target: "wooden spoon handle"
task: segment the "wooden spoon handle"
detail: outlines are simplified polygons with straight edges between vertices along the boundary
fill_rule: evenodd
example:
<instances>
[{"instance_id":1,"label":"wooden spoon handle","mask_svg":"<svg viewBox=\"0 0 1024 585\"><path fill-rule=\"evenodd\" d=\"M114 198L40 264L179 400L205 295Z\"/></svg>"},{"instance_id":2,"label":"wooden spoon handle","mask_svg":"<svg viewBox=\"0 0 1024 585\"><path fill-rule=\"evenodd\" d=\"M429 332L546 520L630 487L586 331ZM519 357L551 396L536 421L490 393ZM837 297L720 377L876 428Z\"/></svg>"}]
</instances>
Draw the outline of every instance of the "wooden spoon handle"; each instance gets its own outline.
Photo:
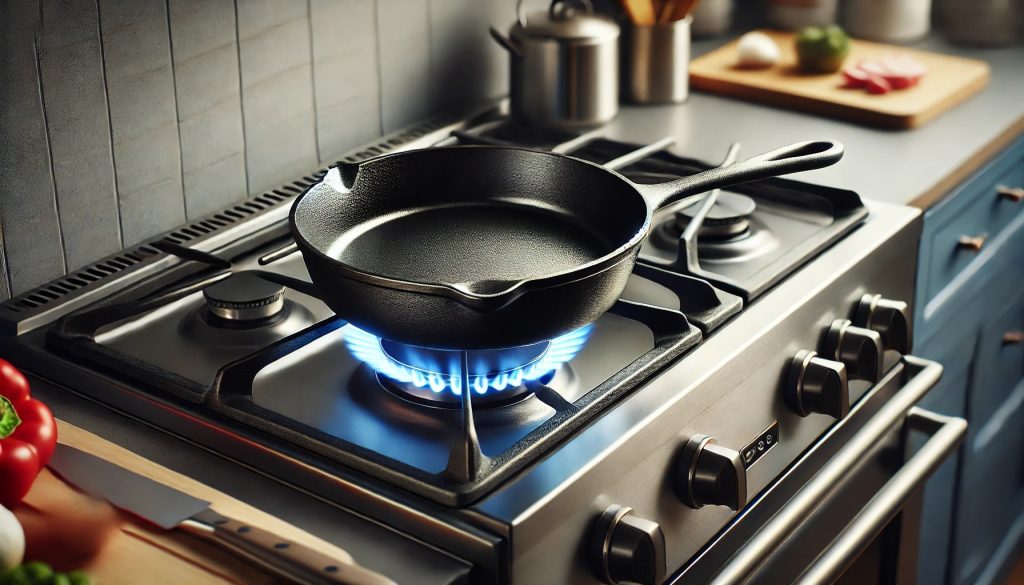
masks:
<instances>
[{"instance_id":1,"label":"wooden spoon handle","mask_svg":"<svg viewBox=\"0 0 1024 585\"><path fill-rule=\"evenodd\" d=\"M676 6L679 2L676 0L666 0L659 13L658 22L663 24L670 22L672 16L675 11Z\"/></svg>"},{"instance_id":2,"label":"wooden spoon handle","mask_svg":"<svg viewBox=\"0 0 1024 585\"><path fill-rule=\"evenodd\" d=\"M622 5L626 11L633 24L639 26L653 26L656 21L656 17L653 5L651 0L621 0Z\"/></svg>"}]
</instances>

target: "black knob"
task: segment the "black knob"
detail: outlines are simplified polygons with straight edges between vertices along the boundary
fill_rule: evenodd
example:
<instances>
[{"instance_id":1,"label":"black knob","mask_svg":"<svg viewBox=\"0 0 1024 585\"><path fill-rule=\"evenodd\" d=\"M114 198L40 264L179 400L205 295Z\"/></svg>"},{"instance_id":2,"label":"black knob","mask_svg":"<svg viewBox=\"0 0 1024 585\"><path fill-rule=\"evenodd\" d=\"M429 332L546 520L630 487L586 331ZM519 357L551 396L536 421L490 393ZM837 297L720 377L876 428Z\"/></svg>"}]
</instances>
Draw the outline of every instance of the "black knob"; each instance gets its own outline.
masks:
<instances>
[{"instance_id":1,"label":"black knob","mask_svg":"<svg viewBox=\"0 0 1024 585\"><path fill-rule=\"evenodd\" d=\"M594 572L603 582L613 585L621 583L638 583L644 585L661 585L666 575L666 548L664 536L658 523L635 516L630 508L612 504L598 518L593 531L591 556Z\"/></svg>"},{"instance_id":2,"label":"black knob","mask_svg":"<svg viewBox=\"0 0 1024 585\"><path fill-rule=\"evenodd\" d=\"M853 326L850 320L835 320L827 332L822 355L827 359L841 362L846 366L847 378L877 382L882 375L884 350L880 334L872 330Z\"/></svg>"},{"instance_id":3,"label":"black knob","mask_svg":"<svg viewBox=\"0 0 1024 585\"><path fill-rule=\"evenodd\" d=\"M678 498L685 504L693 508L700 508L706 505L721 505L737 511L744 506L747 500L746 477L745 470L738 452L721 446L715 443L712 437L705 435L695 435L689 439L684 446L676 463L674 483L674 489Z\"/></svg>"},{"instance_id":4,"label":"black knob","mask_svg":"<svg viewBox=\"0 0 1024 585\"><path fill-rule=\"evenodd\" d=\"M868 295L862 297L856 309L853 322L857 326L876 331L880 334L885 348L897 351L905 355L911 351L912 343L912 322L908 304L901 301L886 299L879 295Z\"/></svg>"},{"instance_id":5,"label":"black knob","mask_svg":"<svg viewBox=\"0 0 1024 585\"><path fill-rule=\"evenodd\" d=\"M815 351L802 350L791 360L787 374L784 396L790 407L802 417L814 413L825 414L837 419L845 417L849 410L849 395L846 368L843 363L822 358Z\"/></svg>"}]
</instances>

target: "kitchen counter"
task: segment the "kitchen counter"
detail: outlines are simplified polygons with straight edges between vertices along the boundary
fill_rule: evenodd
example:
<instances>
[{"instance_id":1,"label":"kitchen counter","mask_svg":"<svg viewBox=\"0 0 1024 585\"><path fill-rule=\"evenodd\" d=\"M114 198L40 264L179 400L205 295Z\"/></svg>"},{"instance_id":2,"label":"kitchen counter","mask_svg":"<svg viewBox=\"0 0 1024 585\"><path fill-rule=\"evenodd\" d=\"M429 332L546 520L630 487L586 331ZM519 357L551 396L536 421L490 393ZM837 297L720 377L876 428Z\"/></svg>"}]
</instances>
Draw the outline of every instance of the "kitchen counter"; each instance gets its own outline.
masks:
<instances>
[{"instance_id":1,"label":"kitchen counter","mask_svg":"<svg viewBox=\"0 0 1024 585\"><path fill-rule=\"evenodd\" d=\"M183 474L305 530L347 551L362 566L380 572L398 583L454 583L469 572L468 565L428 546L398 534L379 524L296 490L288 489L259 471L227 460L204 449L56 387L30 375L33 395L48 404L56 416L175 471Z\"/></svg>"},{"instance_id":2,"label":"kitchen counter","mask_svg":"<svg viewBox=\"0 0 1024 585\"><path fill-rule=\"evenodd\" d=\"M991 65L991 78L987 89L920 128L903 131L878 129L695 91L684 106L624 107L609 127L611 137L637 142L649 142L654 136L675 135L677 152L710 162L722 159L730 142L741 142L741 155L753 155L792 142L823 138L839 140L847 147L843 161L832 167L799 175L800 180L852 189L868 199L926 208L931 206L1024 131L1024 46L984 49L957 47L933 36L911 47L984 60ZM713 50L729 39L695 42L694 56Z\"/></svg>"}]
</instances>

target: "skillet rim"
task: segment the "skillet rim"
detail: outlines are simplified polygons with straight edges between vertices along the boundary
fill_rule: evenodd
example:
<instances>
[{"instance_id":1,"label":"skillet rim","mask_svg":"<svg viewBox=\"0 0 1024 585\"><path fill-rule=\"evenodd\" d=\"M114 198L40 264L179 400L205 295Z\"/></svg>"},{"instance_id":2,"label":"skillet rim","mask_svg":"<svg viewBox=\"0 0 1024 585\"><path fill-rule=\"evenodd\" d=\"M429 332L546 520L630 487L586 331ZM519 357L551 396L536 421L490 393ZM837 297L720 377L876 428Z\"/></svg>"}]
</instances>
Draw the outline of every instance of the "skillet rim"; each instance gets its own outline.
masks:
<instances>
[{"instance_id":1,"label":"skillet rim","mask_svg":"<svg viewBox=\"0 0 1024 585\"><path fill-rule=\"evenodd\" d=\"M518 146L485 145L452 145L437 147L428 147L386 154L358 163L340 163L330 166L327 174L296 197L289 212L289 225L292 235L302 252L310 252L348 278L372 285L395 290L419 293L450 298L474 309L489 308L500 308L517 297L532 290L540 290L574 282L600 274L628 259L649 233L654 211L646 199L633 183L620 173L593 162L565 154L539 150ZM629 240L601 257L569 269L535 278L520 279L506 289L491 293L479 293L450 284L430 283L397 278L361 269L328 255L306 239L296 222L296 211L311 191L326 182L331 172L341 172L342 167L353 167L358 168L391 158L414 155L429 151L454 151L476 149L499 151L520 151L535 155L549 156L596 168L625 183L643 203L645 210L645 221ZM354 181L358 182L358 170Z\"/></svg>"}]
</instances>

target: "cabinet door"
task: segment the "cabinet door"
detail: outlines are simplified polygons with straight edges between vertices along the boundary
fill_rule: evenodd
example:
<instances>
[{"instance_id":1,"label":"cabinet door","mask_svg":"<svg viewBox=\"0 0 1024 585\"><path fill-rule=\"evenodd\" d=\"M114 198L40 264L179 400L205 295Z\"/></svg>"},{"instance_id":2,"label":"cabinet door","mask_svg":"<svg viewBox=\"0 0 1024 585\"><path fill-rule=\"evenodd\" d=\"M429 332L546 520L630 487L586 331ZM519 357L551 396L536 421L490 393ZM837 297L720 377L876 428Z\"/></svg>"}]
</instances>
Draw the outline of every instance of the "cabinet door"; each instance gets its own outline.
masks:
<instances>
[{"instance_id":1,"label":"cabinet door","mask_svg":"<svg viewBox=\"0 0 1024 585\"><path fill-rule=\"evenodd\" d=\"M1024 276L1024 231L994 258L981 294L975 297L985 302L986 312L982 320L969 394L967 414L971 426L963 455L963 471L956 531L957 547L957 582L965 584L987 583L997 578L1012 559L1015 534L1024 512L1024 365L1024 344L1019 337L1024 331L1024 296L1020 292Z\"/></svg>"},{"instance_id":2,"label":"cabinet door","mask_svg":"<svg viewBox=\"0 0 1024 585\"><path fill-rule=\"evenodd\" d=\"M978 429L989 423L993 417L1010 396L1014 389L1024 377L1024 295L1017 294L1017 298L996 301L993 305L993 315L984 323L979 342L979 358L976 371L976 379L969 403L970 422ZM1024 286L1024 281L1018 281L1018 286Z\"/></svg>"},{"instance_id":3,"label":"cabinet door","mask_svg":"<svg viewBox=\"0 0 1024 585\"><path fill-rule=\"evenodd\" d=\"M956 544L955 583L963 585L976 585L993 583L1014 560L1014 542L1019 536L1019 528L1024 517L1024 457L1021 450L1024 445L1024 384L1018 383L986 424L972 428L964 453L963 470L959 506L955 531Z\"/></svg>"}]
</instances>

